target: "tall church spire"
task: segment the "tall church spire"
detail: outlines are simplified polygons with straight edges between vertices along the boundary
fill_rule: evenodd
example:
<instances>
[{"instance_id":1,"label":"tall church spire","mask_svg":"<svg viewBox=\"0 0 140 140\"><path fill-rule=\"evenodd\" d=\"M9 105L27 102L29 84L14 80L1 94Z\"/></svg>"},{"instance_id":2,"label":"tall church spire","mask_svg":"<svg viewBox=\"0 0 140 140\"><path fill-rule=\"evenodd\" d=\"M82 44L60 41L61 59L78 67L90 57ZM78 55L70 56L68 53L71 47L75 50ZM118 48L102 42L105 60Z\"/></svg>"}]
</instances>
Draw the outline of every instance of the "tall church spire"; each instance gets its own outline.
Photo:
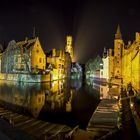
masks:
<instances>
[{"instance_id":1,"label":"tall church spire","mask_svg":"<svg viewBox=\"0 0 140 140\"><path fill-rule=\"evenodd\" d=\"M122 34L121 33L119 23L117 29L115 36L115 39L122 39Z\"/></svg>"}]
</instances>

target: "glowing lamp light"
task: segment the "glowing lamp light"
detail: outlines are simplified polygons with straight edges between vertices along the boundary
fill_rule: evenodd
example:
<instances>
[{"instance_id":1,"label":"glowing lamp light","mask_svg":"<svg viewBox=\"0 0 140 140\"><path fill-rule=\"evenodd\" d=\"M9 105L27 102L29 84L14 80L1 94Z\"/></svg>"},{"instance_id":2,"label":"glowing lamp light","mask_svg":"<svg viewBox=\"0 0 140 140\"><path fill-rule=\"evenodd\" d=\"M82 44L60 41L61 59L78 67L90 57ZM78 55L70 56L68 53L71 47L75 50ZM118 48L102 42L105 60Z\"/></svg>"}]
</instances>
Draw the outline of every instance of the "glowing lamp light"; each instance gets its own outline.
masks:
<instances>
[{"instance_id":1,"label":"glowing lamp light","mask_svg":"<svg viewBox=\"0 0 140 140\"><path fill-rule=\"evenodd\" d=\"M131 109L132 108L134 107L134 103L132 101L130 104Z\"/></svg>"}]
</instances>

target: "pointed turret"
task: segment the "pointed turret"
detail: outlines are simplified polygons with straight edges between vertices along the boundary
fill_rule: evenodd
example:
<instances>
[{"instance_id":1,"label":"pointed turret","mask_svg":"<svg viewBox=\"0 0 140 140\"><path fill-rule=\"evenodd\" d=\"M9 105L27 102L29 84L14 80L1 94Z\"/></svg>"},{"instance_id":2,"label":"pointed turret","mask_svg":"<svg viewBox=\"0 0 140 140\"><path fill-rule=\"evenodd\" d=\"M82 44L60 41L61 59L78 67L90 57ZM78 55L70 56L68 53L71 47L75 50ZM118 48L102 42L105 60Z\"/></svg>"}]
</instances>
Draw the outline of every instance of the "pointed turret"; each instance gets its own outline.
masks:
<instances>
[{"instance_id":1,"label":"pointed turret","mask_svg":"<svg viewBox=\"0 0 140 140\"><path fill-rule=\"evenodd\" d=\"M122 34L121 33L119 23L117 29L115 36L115 39L122 39Z\"/></svg>"}]
</instances>

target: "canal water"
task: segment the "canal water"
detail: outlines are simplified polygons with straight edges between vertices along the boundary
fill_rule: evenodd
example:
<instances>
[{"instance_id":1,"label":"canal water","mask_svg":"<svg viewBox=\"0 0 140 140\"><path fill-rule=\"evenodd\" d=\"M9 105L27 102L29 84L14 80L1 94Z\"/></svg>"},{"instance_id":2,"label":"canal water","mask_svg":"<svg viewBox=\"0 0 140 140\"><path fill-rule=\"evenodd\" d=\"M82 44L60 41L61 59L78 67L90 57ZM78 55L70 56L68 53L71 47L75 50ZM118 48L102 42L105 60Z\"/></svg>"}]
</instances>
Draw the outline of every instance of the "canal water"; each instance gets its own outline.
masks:
<instances>
[{"instance_id":1,"label":"canal water","mask_svg":"<svg viewBox=\"0 0 140 140\"><path fill-rule=\"evenodd\" d=\"M108 88L106 85L100 85L96 84L91 81L73 80L68 80L64 79L66 80L62 80L51 82L41 84L33 83L24 83L22 82L18 83L14 82L0 81L0 106L4 107L15 112L16 112L39 119L50 122L55 123L61 124L65 124L73 127L74 126L79 125L80 128L85 129L87 126L88 122L97 106L100 100L100 98L106 98L107 94L102 94L107 92Z\"/></svg>"}]
</instances>

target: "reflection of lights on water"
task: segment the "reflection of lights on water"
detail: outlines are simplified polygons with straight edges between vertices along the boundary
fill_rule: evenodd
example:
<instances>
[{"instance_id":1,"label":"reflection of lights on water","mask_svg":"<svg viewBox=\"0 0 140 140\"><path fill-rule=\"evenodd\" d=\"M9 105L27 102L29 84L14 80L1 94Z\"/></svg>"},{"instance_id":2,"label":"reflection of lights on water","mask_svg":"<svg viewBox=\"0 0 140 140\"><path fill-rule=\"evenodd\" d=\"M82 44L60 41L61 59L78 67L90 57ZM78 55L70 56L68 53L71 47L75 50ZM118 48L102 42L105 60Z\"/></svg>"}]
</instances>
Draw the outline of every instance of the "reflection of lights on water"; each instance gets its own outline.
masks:
<instances>
[{"instance_id":1,"label":"reflection of lights on water","mask_svg":"<svg viewBox=\"0 0 140 140\"><path fill-rule=\"evenodd\" d=\"M133 108L134 107L134 103L132 102L130 102L130 107Z\"/></svg>"},{"instance_id":2,"label":"reflection of lights on water","mask_svg":"<svg viewBox=\"0 0 140 140\"><path fill-rule=\"evenodd\" d=\"M74 91L70 90L71 95L72 97L73 92Z\"/></svg>"},{"instance_id":3,"label":"reflection of lights on water","mask_svg":"<svg viewBox=\"0 0 140 140\"><path fill-rule=\"evenodd\" d=\"M63 73L62 78L65 78L65 75Z\"/></svg>"},{"instance_id":4,"label":"reflection of lights on water","mask_svg":"<svg viewBox=\"0 0 140 140\"><path fill-rule=\"evenodd\" d=\"M120 99L118 103L119 108L122 108L122 103Z\"/></svg>"},{"instance_id":5,"label":"reflection of lights on water","mask_svg":"<svg viewBox=\"0 0 140 140\"><path fill-rule=\"evenodd\" d=\"M69 100L66 104L66 112L71 112L72 108L71 106L71 102Z\"/></svg>"},{"instance_id":6,"label":"reflection of lights on water","mask_svg":"<svg viewBox=\"0 0 140 140\"><path fill-rule=\"evenodd\" d=\"M73 94L73 90L70 90L70 94L71 94L68 101L67 100L66 107L66 112L71 112L72 108L71 103Z\"/></svg>"},{"instance_id":7,"label":"reflection of lights on water","mask_svg":"<svg viewBox=\"0 0 140 140\"><path fill-rule=\"evenodd\" d=\"M62 76L61 72L59 75L60 79Z\"/></svg>"},{"instance_id":8,"label":"reflection of lights on water","mask_svg":"<svg viewBox=\"0 0 140 140\"><path fill-rule=\"evenodd\" d=\"M60 85L63 85L62 81L61 80Z\"/></svg>"},{"instance_id":9,"label":"reflection of lights on water","mask_svg":"<svg viewBox=\"0 0 140 140\"><path fill-rule=\"evenodd\" d=\"M63 78L62 82L64 83L65 81Z\"/></svg>"}]
</instances>

